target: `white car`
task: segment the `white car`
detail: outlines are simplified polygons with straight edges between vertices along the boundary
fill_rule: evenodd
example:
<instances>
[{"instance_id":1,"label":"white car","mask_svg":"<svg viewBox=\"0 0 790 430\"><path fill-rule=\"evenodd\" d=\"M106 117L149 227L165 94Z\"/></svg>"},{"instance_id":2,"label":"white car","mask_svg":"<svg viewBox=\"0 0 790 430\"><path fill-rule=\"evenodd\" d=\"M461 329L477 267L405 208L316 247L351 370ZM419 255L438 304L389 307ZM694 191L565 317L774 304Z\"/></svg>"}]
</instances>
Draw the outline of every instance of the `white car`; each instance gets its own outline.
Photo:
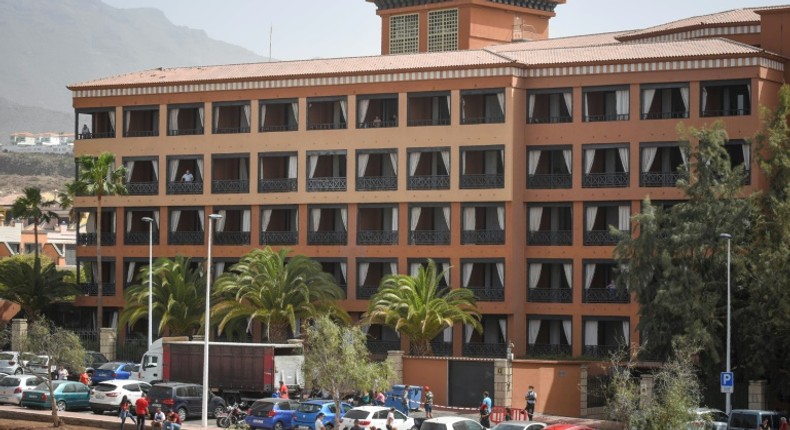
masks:
<instances>
[{"instance_id":1,"label":"white car","mask_svg":"<svg viewBox=\"0 0 790 430\"><path fill-rule=\"evenodd\" d=\"M90 407L94 414L101 414L107 410L117 414L120 403L124 396L133 404L141 397L143 393L147 393L152 386L144 381L130 380L119 380L115 379L101 382L96 385L91 391L90 398Z\"/></svg>"},{"instance_id":2,"label":"white car","mask_svg":"<svg viewBox=\"0 0 790 430\"><path fill-rule=\"evenodd\" d=\"M35 375L26 374L24 375L10 375L0 379L0 403L20 404L23 392L34 388L45 380Z\"/></svg>"},{"instance_id":3,"label":"white car","mask_svg":"<svg viewBox=\"0 0 790 430\"><path fill-rule=\"evenodd\" d=\"M50 358L46 355L38 355L29 359L28 366L29 370L34 374L42 377L46 377L48 372L55 380L56 376L57 368L55 365L50 365Z\"/></svg>"},{"instance_id":4,"label":"white car","mask_svg":"<svg viewBox=\"0 0 790 430\"><path fill-rule=\"evenodd\" d=\"M494 426L492 430L541 430L548 426L548 424L531 421L514 420L512 421L504 421Z\"/></svg>"},{"instance_id":5,"label":"white car","mask_svg":"<svg viewBox=\"0 0 790 430\"><path fill-rule=\"evenodd\" d=\"M354 425L354 420L359 420L359 425L364 429L369 429L372 425L378 429L382 429L386 428L387 415L390 409L382 406L360 406L352 409L347 412L340 421L339 426L339 430L350 430ZM403 413L395 409L393 427L398 430L417 430L414 419L403 414Z\"/></svg>"},{"instance_id":6,"label":"white car","mask_svg":"<svg viewBox=\"0 0 790 430\"><path fill-rule=\"evenodd\" d=\"M27 365L28 360L36 356L34 354L26 353L21 354L16 351L4 351L0 353L0 372L8 374L20 374L24 373L23 365Z\"/></svg>"},{"instance_id":7,"label":"white car","mask_svg":"<svg viewBox=\"0 0 790 430\"><path fill-rule=\"evenodd\" d=\"M691 422L687 423L687 430L728 430L728 418L727 414L717 409L703 408L696 408L691 412L697 417Z\"/></svg>"}]
</instances>

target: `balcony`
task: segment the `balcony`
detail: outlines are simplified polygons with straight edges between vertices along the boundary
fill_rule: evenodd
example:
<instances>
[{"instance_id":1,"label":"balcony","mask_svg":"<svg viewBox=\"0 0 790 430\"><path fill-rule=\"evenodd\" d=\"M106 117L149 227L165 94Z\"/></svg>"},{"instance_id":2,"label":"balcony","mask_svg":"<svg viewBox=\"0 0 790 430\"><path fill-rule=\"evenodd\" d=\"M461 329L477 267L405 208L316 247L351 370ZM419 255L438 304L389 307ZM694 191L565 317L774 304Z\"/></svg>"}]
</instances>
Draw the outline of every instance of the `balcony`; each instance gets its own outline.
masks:
<instances>
[{"instance_id":1,"label":"balcony","mask_svg":"<svg viewBox=\"0 0 790 430\"><path fill-rule=\"evenodd\" d=\"M312 192L324 192L347 191L346 155L345 151L332 153L308 152L308 168L307 191Z\"/></svg>"},{"instance_id":2,"label":"balcony","mask_svg":"<svg viewBox=\"0 0 790 430\"><path fill-rule=\"evenodd\" d=\"M462 90L460 94L461 96L461 124L480 124L505 123L505 97L504 90L500 89L484 89L482 90Z\"/></svg>"},{"instance_id":3,"label":"balcony","mask_svg":"<svg viewBox=\"0 0 790 430\"><path fill-rule=\"evenodd\" d=\"M552 189L571 188L572 184L572 174L535 174L528 176L527 185L529 189Z\"/></svg>"},{"instance_id":4,"label":"balcony","mask_svg":"<svg viewBox=\"0 0 790 430\"><path fill-rule=\"evenodd\" d=\"M77 236L77 245L80 246L96 245L98 233L92 232L90 233L79 233ZM101 240L101 246L111 246L115 245L115 232L103 232Z\"/></svg>"},{"instance_id":5,"label":"balcony","mask_svg":"<svg viewBox=\"0 0 790 430\"><path fill-rule=\"evenodd\" d=\"M371 298L374 294L378 292L379 286L375 285L371 286L359 286L357 289L357 300L367 300Z\"/></svg>"},{"instance_id":6,"label":"balcony","mask_svg":"<svg viewBox=\"0 0 790 430\"><path fill-rule=\"evenodd\" d=\"M744 116L751 115L750 84L750 80L742 80L740 81L715 81L703 82L701 85L701 90L700 117Z\"/></svg>"},{"instance_id":7,"label":"balcony","mask_svg":"<svg viewBox=\"0 0 790 430\"><path fill-rule=\"evenodd\" d=\"M676 187L679 180L688 178L688 175L684 173L675 171L677 172L642 172L640 175L640 186L645 187Z\"/></svg>"},{"instance_id":8,"label":"balcony","mask_svg":"<svg viewBox=\"0 0 790 430\"><path fill-rule=\"evenodd\" d=\"M343 231L312 231L308 233L308 245L343 245L347 244L347 232Z\"/></svg>"},{"instance_id":9,"label":"balcony","mask_svg":"<svg viewBox=\"0 0 790 430\"><path fill-rule=\"evenodd\" d=\"M397 170L397 152L368 152L359 151L357 154L357 170L356 189L359 191L375 191L396 190L398 185Z\"/></svg>"},{"instance_id":10,"label":"balcony","mask_svg":"<svg viewBox=\"0 0 790 430\"><path fill-rule=\"evenodd\" d=\"M174 245L203 245L204 241L204 235L205 235L203 231L176 231L174 232L169 232L168 236L169 238L169 244Z\"/></svg>"},{"instance_id":11,"label":"balcony","mask_svg":"<svg viewBox=\"0 0 790 430\"><path fill-rule=\"evenodd\" d=\"M138 208L126 210L125 218L124 245L147 245L149 242L149 235L154 244L159 244L159 229L157 224L158 214L157 210L146 210ZM142 219L145 218L150 218L154 220L152 225Z\"/></svg>"},{"instance_id":12,"label":"balcony","mask_svg":"<svg viewBox=\"0 0 790 430\"><path fill-rule=\"evenodd\" d=\"M294 153L265 153L260 155L259 162L259 173L258 192L263 193L296 192L298 188L297 175L297 155Z\"/></svg>"},{"instance_id":13,"label":"balcony","mask_svg":"<svg viewBox=\"0 0 790 430\"><path fill-rule=\"evenodd\" d=\"M217 194L243 194L249 192L249 159L245 157L214 156L212 159L212 193Z\"/></svg>"},{"instance_id":14,"label":"balcony","mask_svg":"<svg viewBox=\"0 0 790 430\"><path fill-rule=\"evenodd\" d=\"M430 344L431 350L434 356L452 356L452 342L438 341L431 341Z\"/></svg>"},{"instance_id":15,"label":"balcony","mask_svg":"<svg viewBox=\"0 0 790 430\"><path fill-rule=\"evenodd\" d=\"M167 182L167 194L188 194L192 195L197 194L203 194L203 185L202 181L195 181L191 182Z\"/></svg>"},{"instance_id":16,"label":"balcony","mask_svg":"<svg viewBox=\"0 0 790 430\"><path fill-rule=\"evenodd\" d=\"M358 119L357 128L363 129L370 128L383 128L398 127L398 121L397 117L398 111L398 94L381 94L379 95L361 95L357 97L357 101Z\"/></svg>"},{"instance_id":17,"label":"balcony","mask_svg":"<svg viewBox=\"0 0 790 430\"><path fill-rule=\"evenodd\" d=\"M572 92L568 89L558 89L554 90L529 91L528 99L528 123L533 124L544 124L567 123L572 122Z\"/></svg>"},{"instance_id":18,"label":"balcony","mask_svg":"<svg viewBox=\"0 0 790 430\"><path fill-rule=\"evenodd\" d=\"M546 288L536 287L528 289L527 301L537 303L572 303L572 288Z\"/></svg>"},{"instance_id":19,"label":"balcony","mask_svg":"<svg viewBox=\"0 0 790 430\"><path fill-rule=\"evenodd\" d=\"M221 232L214 232L214 244L219 245L246 245L250 244L250 232L240 231L225 231Z\"/></svg>"},{"instance_id":20,"label":"balcony","mask_svg":"<svg viewBox=\"0 0 790 430\"><path fill-rule=\"evenodd\" d=\"M159 109L156 105L155 107L137 107L124 109L124 137L147 137L159 135Z\"/></svg>"},{"instance_id":21,"label":"balcony","mask_svg":"<svg viewBox=\"0 0 790 430\"><path fill-rule=\"evenodd\" d=\"M583 122L589 122L612 121L626 121L630 119L629 110L630 105L629 90L627 86L621 87L611 87L583 88L584 108L584 113Z\"/></svg>"},{"instance_id":22,"label":"balcony","mask_svg":"<svg viewBox=\"0 0 790 430\"><path fill-rule=\"evenodd\" d=\"M689 117L689 89L687 85L678 85L674 84L670 86L665 85L651 88L647 86L641 90L642 101L641 114L640 116L642 120L664 119L683 119Z\"/></svg>"},{"instance_id":23,"label":"balcony","mask_svg":"<svg viewBox=\"0 0 790 430\"><path fill-rule=\"evenodd\" d=\"M98 285L95 283L80 283L79 288L83 295L90 296L98 296ZM103 297L110 297L115 296L115 283L110 282L108 283L102 283L102 293Z\"/></svg>"},{"instance_id":24,"label":"balcony","mask_svg":"<svg viewBox=\"0 0 790 430\"><path fill-rule=\"evenodd\" d=\"M294 192L298 190L297 178L280 178L278 179L259 179L258 192L263 193Z\"/></svg>"},{"instance_id":25,"label":"balcony","mask_svg":"<svg viewBox=\"0 0 790 430\"><path fill-rule=\"evenodd\" d=\"M380 230L378 231L372 230L357 231L357 245L394 245L398 244L398 231L390 231Z\"/></svg>"},{"instance_id":26,"label":"balcony","mask_svg":"<svg viewBox=\"0 0 790 430\"><path fill-rule=\"evenodd\" d=\"M464 288L471 290L474 294L477 301L481 302L500 301L504 301L505 295L504 287L471 286L465 287Z\"/></svg>"},{"instance_id":27,"label":"balcony","mask_svg":"<svg viewBox=\"0 0 790 430\"><path fill-rule=\"evenodd\" d=\"M507 344L503 343L492 343L470 342L463 345L463 356L468 357L493 358L505 358L507 351Z\"/></svg>"},{"instance_id":28,"label":"balcony","mask_svg":"<svg viewBox=\"0 0 790 430\"><path fill-rule=\"evenodd\" d=\"M593 230L591 231L584 231L584 245L591 246L599 246L616 245L620 239L614 236L610 230ZM621 233L628 235L631 231L621 231Z\"/></svg>"},{"instance_id":29,"label":"balcony","mask_svg":"<svg viewBox=\"0 0 790 430\"><path fill-rule=\"evenodd\" d=\"M115 131L116 117L114 107L107 109L92 109L84 110L80 109L76 110L77 122L79 129L75 131L76 140L115 138Z\"/></svg>"},{"instance_id":30,"label":"balcony","mask_svg":"<svg viewBox=\"0 0 790 430\"><path fill-rule=\"evenodd\" d=\"M126 232L124 236L124 243L127 245L140 245L145 244L146 246L149 242L149 231L132 231L130 232ZM154 244L158 244L158 231L153 231L154 239Z\"/></svg>"},{"instance_id":31,"label":"balcony","mask_svg":"<svg viewBox=\"0 0 790 430\"><path fill-rule=\"evenodd\" d=\"M328 192L345 191L347 188L347 178L343 177L316 177L307 179L307 191L316 192Z\"/></svg>"},{"instance_id":32,"label":"balcony","mask_svg":"<svg viewBox=\"0 0 790 430\"><path fill-rule=\"evenodd\" d=\"M504 230L464 230L462 233L462 243L465 244L490 245L500 245L505 243L505 234Z\"/></svg>"},{"instance_id":33,"label":"balcony","mask_svg":"<svg viewBox=\"0 0 790 430\"><path fill-rule=\"evenodd\" d=\"M294 206L273 206L269 207L264 207L261 211L261 222L260 243L263 245L294 245L298 243L299 236L298 227L298 209Z\"/></svg>"},{"instance_id":34,"label":"balcony","mask_svg":"<svg viewBox=\"0 0 790 430\"><path fill-rule=\"evenodd\" d=\"M582 186L586 188L602 188L625 187L629 187L629 149L626 147L610 147L606 148L589 148L584 150L585 173L582 177Z\"/></svg>"},{"instance_id":35,"label":"balcony","mask_svg":"<svg viewBox=\"0 0 790 430\"><path fill-rule=\"evenodd\" d=\"M378 340L368 339L366 342L366 346L372 355L387 355L387 351L395 351L400 350L400 340Z\"/></svg>"},{"instance_id":36,"label":"balcony","mask_svg":"<svg viewBox=\"0 0 790 430\"><path fill-rule=\"evenodd\" d=\"M382 176L380 177L363 177L357 178L357 191L377 191L396 190L398 181L396 176Z\"/></svg>"},{"instance_id":37,"label":"balcony","mask_svg":"<svg viewBox=\"0 0 790 430\"><path fill-rule=\"evenodd\" d=\"M212 193L216 194L241 193L245 193L249 192L249 180L243 179L227 179L225 180L212 180Z\"/></svg>"},{"instance_id":38,"label":"balcony","mask_svg":"<svg viewBox=\"0 0 790 430\"><path fill-rule=\"evenodd\" d=\"M412 93L408 95L407 103L407 126L438 126L450 124L450 92L438 92L436 93Z\"/></svg>"},{"instance_id":39,"label":"balcony","mask_svg":"<svg viewBox=\"0 0 790 430\"><path fill-rule=\"evenodd\" d=\"M411 231L409 235L410 243L416 245L445 245L450 244L450 232L446 230L419 230L417 231Z\"/></svg>"},{"instance_id":40,"label":"balcony","mask_svg":"<svg viewBox=\"0 0 790 430\"><path fill-rule=\"evenodd\" d=\"M260 233L260 241L261 245L296 245L298 242L298 231L264 231Z\"/></svg>"},{"instance_id":41,"label":"balcony","mask_svg":"<svg viewBox=\"0 0 790 430\"><path fill-rule=\"evenodd\" d=\"M450 153L449 148L436 148L436 150L408 150L409 175L407 179L407 188L411 190L425 190L450 189L449 169L450 163Z\"/></svg>"},{"instance_id":42,"label":"balcony","mask_svg":"<svg viewBox=\"0 0 790 430\"><path fill-rule=\"evenodd\" d=\"M588 188L603 188L624 187L628 187L629 183L629 174L625 172L612 172L610 173L592 173L583 175L583 187Z\"/></svg>"},{"instance_id":43,"label":"balcony","mask_svg":"<svg viewBox=\"0 0 790 430\"><path fill-rule=\"evenodd\" d=\"M462 149L462 174L460 178L460 188L465 189L479 189L504 188L504 156L503 149Z\"/></svg>"},{"instance_id":44,"label":"balcony","mask_svg":"<svg viewBox=\"0 0 790 430\"><path fill-rule=\"evenodd\" d=\"M573 231L572 208L568 205L530 205L528 209L528 224L527 243L530 245L553 246L563 246L572 245Z\"/></svg>"},{"instance_id":45,"label":"balcony","mask_svg":"<svg viewBox=\"0 0 790 430\"><path fill-rule=\"evenodd\" d=\"M623 347L622 345L583 345L583 355L589 357L595 357L609 359L614 354L620 351L622 351Z\"/></svg>"},{"instance_id":46,"label":"balcony","mask_svg":"<svg viewBox=\"0 0 790 430\"><path fill-rule=\"evenodd\" d=\"M213 104L214 125L212 131L213 134L225 134L246 133L250 133L251 115L249 102L220 102Z\"/></svg>"},{"instance_id":47,"label":"balcony","mask_svg":"<svg viewBox=\"0 0 790 430\"><path fill-rule=\"evenodd\" d=\"M573 354L571 345L563 344L533 343L535 344L529 344L527 354L530 357L569 357Z\"/></svg>"},{"instance_id":48,"label":"balcony","mask_svg":"<svg viewBox=\"0 0 790 430\"><path fill-rule=\"evenodd\" d=\"M264 100L260 102L259 132L273 132L294 131L298 130L298 99L284 99L282 100Z\"/></svg>"},{"instance_id":49,"label":"balcony","mask_svg":"<svg viewBox=\"0 0 790 430\"><path fill-rule=\"evenodd\" d=\"M479 189L502 188L504 187L504 174L466 174L461 176L460 181L460 188L465 189Z\"/></svg>"},{"instance_id":50,"label":"balcony","mask_svg":"<svg viewBox=\"0 0 790 430\"><path fill-rule=\"evenodd\" d=\"M583 290L583 303L614 304L625 304L630 303L631 295L629 292L615 288L591 288L593 287Z\"/></svg>"},{"instance_id":51,"label":"balcony","mask_svg":"<svg viewBox=\"0 0 790 430\"><path fill-rule=\"evenodd\" d=\"M433 190L450 189L450 180L449 175L439 175L415 176L417 175L408 177L407 186L408 190Z\"/></svg>"},{"instance_id":52,"label":"balcony","mask_svg":"<svg viewBox=\"0 0 790 430\"><path fill-rule=\"evenodd\" d=\"M527 240L529 245L548 246L563 246L572 245L573 230L547 230L545 231L529 231L528 233Z\"/></svg>"},{"instance_id":53,"label":"balcony","mask_svg":"<svg viewBox=\"0 0 790 430\"><path fill-rule=\"evenodd\" d=\"M557 149L528 149L528 166L527 187L531 189L547 189L570 188L572 185L572 150L568 147L557 147Z\"/></svg>"},{"instance_id":54,"label":"balcony","mask_svg":"<svg viewBox=\"0 0 790 430\"><path fill-rule=\"evenodd\" d=\"M348 120L347 97L329 97L307 98L307 130L327 130L346 129Z\"/></svg>"},{"instance_id":55,"label":"balcony","mask_svg":"<svg viewBox=\"0 0 790 430\"><path fill-rule=\"evenodd\" d=\"M204 134L204 106L201 104L193 105L172 105L168 106L168 136L195 135L200 135Z\"/></svg>"}]
</instances>

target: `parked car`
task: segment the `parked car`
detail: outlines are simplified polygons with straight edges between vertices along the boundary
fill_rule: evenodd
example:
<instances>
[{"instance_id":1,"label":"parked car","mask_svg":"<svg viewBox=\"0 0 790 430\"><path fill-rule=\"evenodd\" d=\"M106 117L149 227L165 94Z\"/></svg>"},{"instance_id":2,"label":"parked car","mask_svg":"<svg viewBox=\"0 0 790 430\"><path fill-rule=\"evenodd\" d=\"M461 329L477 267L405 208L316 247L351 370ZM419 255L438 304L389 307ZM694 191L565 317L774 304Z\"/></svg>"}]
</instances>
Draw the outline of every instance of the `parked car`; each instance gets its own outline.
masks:
<instances>
[{"instance_id":1,"label":"parked car","mask_svg":"<svg viewBox=\"0 0 790 430\"><path fill-rule=\"evenodd\" d=\"M486 430L478 421L468 418L456 416L447 416L428 419L422 422L419 430ZM514 427L508 430L524 429L523 427Z\"/></svg>"},{"instance_id":2,"label":"parked car","mask_svg":"<svg viewBox=\"0 0 790 430\"><path fill-rule=\"evenodd\" d=\"M596 430L591 427L585 425L567 424L554 424L548 426L543 429L546 430Z\"/></svg>"},{"instance_id":3,"label":"parked car","mask_svg":"<svg viewBox=\"0 0 790 430\"><path fill-rule=\"evenodd\" d=\"M98 384L91 390L90 403L90 407L93 413L97 414L101 414L106 411L110 411L114 413L118 412L121 400L126 396L134 404L142 395L150 390L151 385L143 381L129 380L108 380Z\"/></svg>"},{"instance_id":4,"label":"parked car","mask_svg":"<svg viewBox=\"0 0 790 430\"><path fill-rule=\"evenodd\" d=\"M149 408L149 415L153 416L157 407L161 407L164 412L172 410L177 411L182 422L191 417L198 417L202 416L202 399L203 389L201 385L189 383L171 382L166 383L160 383L152 386L148 392ZM215 395L209 391L208 407L209 409L208 414L215 417L219 413L223 412L225 405L225 401L220 397Z\"/></svg>"},{"instance_id":5,"label":"parked car","mask_svg":"<svg viewBox=\"0 0 790 430\"><path fill-rule=\"evenodd\" d=\"M53 392L56 402L58 411L62 411L89 408L90 390L88 386L79 382L64 380L56 380L52 381L53 387ZM50 407L49 390L46 383L41 383L33 389L22 392L21 406L32 408L40 408L45 409Z\"/></svg>"},{"instance_id":6,"label":"parked car","mask_svg":"<svg viewBox=\"0 0 790 430\"><path fill-rule=\"evenodd\" d=\"M760 425L761 425L764 418L768 418L770 425L772 429L778 429L780 425L780 420L781 416L778 412L761 410L747 409L735 409L729 414L728 430L747 430L755 429Z\"/></svg>"},{"instance_id":7,"label":"parked car","mask_svg":"<svg viewBox=\"0 0 790 430\"><path fill-rule=\"evenodd\" d=\"M386 428L387 415L389 408L381 406L360 406L349 410L344 416L340 424L340 429L350 430L354 425L354 420L359 420L361 428L367 429L372 425L378 428ZM394 420L393 427L398 430L417 430L414 419L405 415L397 409L394 413Z\"/></svg>"},{"instance_id":8,"label":"parked car","mask_svg":"<svg viewBox=\"0 0 790 430\"><path fill-rule=\"evenodd\" d=\"M95 369L91 378L91 383L95 385L96 384L105 381L117 379L129 379L133 371L134 363L114 362L108 362Z\"/></svg>"},{"instance_id":9,"label":"parked car","mask_svg":"<svg viewBox=\"0 0 790 430\"><path fill-rule=\"evenodd\" d=\"M46 355L38 355L31 358L28 362L28 367L33 374L43 377L46 377L48 373L54 380L56 377L57 367L51 363L50 357Z\"/></svg>"},{"instance_id":10,"label":"parked car","mask_svg":"<svg viewBox=\"0 0 790 430\"><path fill-rule=\"evenodd\" d=\"M687 424L687 430L727 430L728 426L728 418L727 414L717 409L703 408L697 408L692 411L696 418Z\"/></svg>"},{"instance_id":11,"label":"parked car","mask_svg":"<svg viewBox=\"0 0 790 430\"><path fill-rule=\"evenodd\" d=\"M336 412L336 407L333 400L313 399L301 402L293 416L293 427L298 430L315 430L315 423L318 413L324 413L323 423L327 430L334 428L334 423ZM345 403L341 403L341 409L340 418L342 418L347 411L353 408L352 404Z\"/></svg>"},{"instance_id":12,"label":"parked car","mask_svg":"<svg viewBox=\"0 0 790 430\"><path fill-rule=\"evenodd\" d=\"M548 424L532 421L511 420L513 421L505 421L501 422L493 427L493 430L541 430L545 428ZM420 430L423 430L422 426Z\"/></svg>"},{"instance_id":13,"label":"parked car","mask_svg":"<svg viewBox=\"0 0 790 430\"><path fill-rule=\"evenodd\" d=\"M0 403L20 404L23 392L34 388L44 381L42 378L34 375L14 374L16 375L10 375L0 379Z\"/></svg>"},{"instance_id":14,"label":"parked car","mask_svg":"<svg viewBox=\"0 0 790 430\"><path fill-rule=\"evenodd\" d=\"M0 372L8 374L20 374L24 373L23 366L27 365L28 361L35 356L35 354L29 353L20 353L16 351L4 351L0 353Z\"/></svg>"},{"instance_id":15,"label":"parked car","mask_svg":"<svg viewBox=\"0 0 790 430\"><path fill-rule=\"evenodd\" d=\"M245 421L253 430L260 429L286 430L292 428L294 415L299 405L298 401L294 400L278 398L264 398L254 402L250 408Z\"/></svg>"},{"instance_id":16,"label":"parked car","mask_svg":"<svg viewBox=\"0 0 790 430\"><path fill-rule=\"evenodd\" d=\"M84 369L89 376L93 376L94 370L109 361L102 353L95 351L85 351L84 368L77 369L67 368L69 374L68 379L70 380L79 381L80 375Z\"/></svg>"}]
</instances>

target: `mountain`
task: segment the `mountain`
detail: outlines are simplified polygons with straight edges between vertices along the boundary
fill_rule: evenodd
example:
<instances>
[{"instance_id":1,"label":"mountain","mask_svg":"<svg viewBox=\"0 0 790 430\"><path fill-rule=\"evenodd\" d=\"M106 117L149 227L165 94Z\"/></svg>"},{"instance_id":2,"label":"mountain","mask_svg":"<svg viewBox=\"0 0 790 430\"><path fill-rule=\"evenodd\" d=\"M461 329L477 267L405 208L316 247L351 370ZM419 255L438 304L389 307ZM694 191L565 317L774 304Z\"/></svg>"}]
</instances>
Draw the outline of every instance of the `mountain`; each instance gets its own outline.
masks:
<instances>
[{"instance_id":1,"label":"mountain","mask_svg":"<svg viewBox=\"0 0 790 430\"><path fill-rule=\"evenodd\" d=\"M49 131L73 131L73 111L71 107L71 94L66 85L133 71L163 67L260 62L266 59L246 49L209 38L204 31L173 25L160 10L148 8L130 9L117 9L98 0L0 0L0 58L6 59L0 69L0 94L6 100L0 100L0 141L7 142L9 133L16 131L44 132ZM64 121L63 113L68 115L69 121Z\"/></svg>"}]
</instances>

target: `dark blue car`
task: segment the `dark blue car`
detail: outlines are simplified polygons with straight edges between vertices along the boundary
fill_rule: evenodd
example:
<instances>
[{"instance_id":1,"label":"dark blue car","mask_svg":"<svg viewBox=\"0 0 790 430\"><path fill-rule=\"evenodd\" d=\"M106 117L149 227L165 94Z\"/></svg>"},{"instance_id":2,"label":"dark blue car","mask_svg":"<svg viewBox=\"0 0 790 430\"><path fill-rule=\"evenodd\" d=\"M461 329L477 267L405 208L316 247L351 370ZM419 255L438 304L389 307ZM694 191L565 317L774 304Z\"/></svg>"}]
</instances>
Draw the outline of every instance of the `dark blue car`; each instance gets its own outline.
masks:
<instances>
[{"instance_id":1,"label":"dark blue car","mask_svg":"<svg viewBox=\"0 0 790 430\"><path fill-rule=\"evenodd\" d=\"M260 429L285 430L290 430L293 425L293 416L299 406L298 401L279 398L265 398L255 401L251 407L248 415L245 420L246 424L253 430Z\"/></svg>"},{"instance_id":2,"label":"dark blue car","mask_svg":"<svg viewBox=\"0 0 790 430\"><path fill-rule=\"evenodd\" d=\"M97 369L95 369L91 380L92 384L96 384L104 381L116 379L129 379L134 370L134 363L114 362L109 362L102 365Z\"/></svg>"},{"instance_id":3,"label":"dark blue car","mask_svg":"<svg viewBox=\"0 0 790 430\"><path fill-rule=\"evenodd\" d=\"M333 400L313 399L301 403L294 415L293 422L293 426L298 430L315 430L315 423L318 413L324 413L324 418L322 421L327 430L333 429L336 412L336 407ZM354 407L347 403L341 403L341 408L340 419L349 410Z\"/></svg>"}]
</instances>

